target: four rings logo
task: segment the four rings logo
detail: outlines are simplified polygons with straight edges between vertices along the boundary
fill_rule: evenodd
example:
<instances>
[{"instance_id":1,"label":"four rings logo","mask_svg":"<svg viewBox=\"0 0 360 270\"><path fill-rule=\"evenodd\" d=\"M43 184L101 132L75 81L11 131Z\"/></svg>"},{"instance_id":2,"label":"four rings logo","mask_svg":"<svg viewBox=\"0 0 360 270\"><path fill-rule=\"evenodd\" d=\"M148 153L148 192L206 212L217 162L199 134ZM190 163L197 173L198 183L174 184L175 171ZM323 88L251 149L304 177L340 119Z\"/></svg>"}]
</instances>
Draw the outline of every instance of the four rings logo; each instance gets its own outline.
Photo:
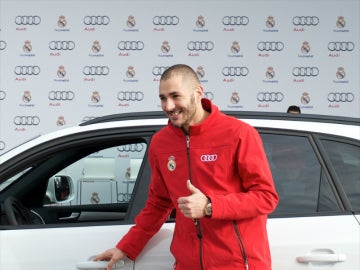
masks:
<instances>
[{"instance_id":1,"label":"four rings logo","mask_svg":"<svg viewBox=\"0 0 360 270\"><path fill-rule=\"evenodd\" d=\"M217 154L210 154L208 155L202 155L200 156L200 160L203 162L212 162L216 161L218 157Z\"/></svg>"},{"instance_id":2,"label":"four rings logo","mask_svg":"<svg viewBox=\"0 0 360 270\"><path fill-rule=\"evenodd\" d=\"M0 141L0 151L4 150L6 146L5 143L6 142Z\"/></svg>"},{"instance_id":3,"label":"four rings logo","mask_svg":"<svg viewBox=\"0 0 360 270\"><path fill-rule=\"evenodd\" d=\"M210 51L214 49L214 43L210 41L189 41L187 45L188 50L193 51Z\"/></svg>"},{"instance_id":4,"label":"four rings logo","mask_svg":"<svg viewBox=\"0 0 360 270\"><path fill-rule=\"evenodd\" d=\"M331 51L353 51L355 46L353 42L337 41L335 42L329 42L328 45L328 50Z\"/></svg>"},{"instance_id":5,"label":"four rings logo","mask_svg":"<svg viewBox=\"0 0 360 270\"><path fill-rule=\"evenodd\" d=\"M1 90L0 91L0 100L4 100L6 97L6 92Z\"/></svg>"},{"instance_id":6,"label":"four rings logo","mask_svg":"<svg viewBox=\"0 0 360 270\"><path fill-rule=\"evenodd\" d=\"M232 66L234 67L223 67L222 72L223 75L226 76L247 76L249 72L248 68L246 67L238 67Z\"/></svg>"},{"instance_id":7,"label":"four rings logo","mask_svg":"<svg viewBox=\"0 0 360 270\"><path fill-rule=\"evenodd\" d=\"M1 40L0 41L0 50L5 50L6 46L7 48L7 43L5 41Z\"/></svg>"},{"instance_id":8,"label":"four rings logo","mask_svg":"<svg viewBox=\"0 0 360 270\"><path fill-rule=\"evenodd\" d=\"M40 67L38 66L16 66L14 70L14 73L17 75L38 75L40 72Z\"/></svg>"},{"instance_id":9,"label":"four rings logo","mask_svg":"<svg viewBox=\"0 0 360 270\"><path fill-rule=\"evenodd\" d=\"M169 66L154 66L152 70L152 74L155 76L159 76L162 75L162 74L165 70L169 68Z\"/></svg>"},{"instance_id":10,"label":"four rings logo","mask_svg":"<svg viewBox=\"0 0 360 270\"><path fill-rule=\"evenodd\" d=\"M141 41L120 41L118 44L118 49L121 50L143 50L144 48L144 43Z\"/></svg>"},{"instance_id":11,"label":"four rings logo","mask_svg":"<svg viewBox=\"0 0 360 270\"><path fill-rule=\"evenodd\" d=\"M316 16L297 16L293 17L293 24L296 26L315 26L319 24L319 18Z\"/></svg>"},{"instance_id":12,"label":"four rings logo","mask_svg":"<svg viewBox=\"0 0 360 270\"><path fill-rule=\"evenodd\" d=\"M353 102L354 98L354 94L350 92L330 92L327 97L328 101L331 102Z\"/></svg>"},{"instance_id":13,"label":"four rings logo","mask_svg":"<svg viewBox=\"0 0 360 270\"><path fill-rule=\"evenodd\" d=\"M14 124L17 125L21 125L28 126L32 125L34 126L39 125L40 121L40 118L37 116L16 116L14 119Z\"/></svg>"},{"instance_id":14,"label":"four rings logo","mask_svg":"<svg viewBox=\"0 0 360 270\"><path fill-rule=\"evenodd\" d=\"M139 152L143 151L144 147L145 146L141 143L135 143L137 144L132 144L122 145L116 148L120 152Z\"/></svg>"},{"instance_id":15,"label":"four rings logo","mask_svg":"<svg viewBox=\"0 0 360 270\"><path fill-rule=\"evenodd\" d=\"M176 16L157 16L153 17L153 24L156 25L177 25L179 22L179 18Z\"/></svg>"},{"instance_id":16,"label":"four rings logo","mask_svg":"<svg viewBox=\"0 0 360 270\"><path fill-rule=\"evenodd\" d=\"M72 41L51 41L49 44L49 49L52 50L73 50L75 47L75 43Z\"/></svg>"},{"instance_id":17,"label":"four rings logo","mask_svg":"<svg viewBox=\"0 0 360 270\"><path fill-rule=\"evenodd\" d=\"M259 92L257 96L257 100L260 102L281 102L284 98L284 97L283 93L279 92Z\"/></svg>"},{"instance_id":18,"label":"four rings logo","mask_svg":"<svg viewBox=\"0 0 360 270\"><path fill-rule=\"evenodd\" d=\"M69 100L73 100L75 96L74 92L72 91L50 91L48 95L48 99L51 100L62 100L60 101Z\"/></svg>"},{"instance_id":19,"label":"four rings logo","mask_svg":"<svg viewBox=\"0 0 360 270\"><path fill-rule=\"evenodd\" d=\"M247 25L249 22L249 18L246 16L224 16L222 22L225 25Z\"/></svg>"},{"instance_id":20,"label":"four rings logo","mask_svg":"<svg viewBox=\"0 0 360 270\"><path fill-rule=\"evenodd\" d=\"M316 67L294 67L292 71L293 76L299 77L297 76L306 77L304 76L308 77L312 76L313 77L318 76L319 72L319 69Z\"/></svg>"},{"instance_id":21,"label":"four rings logo","mask_svg":"<svg viewBox=\"0 0 360 270\"><path fill-rule=\"evenodd\" d=\"M105 66L85 66L83 69L83 74L86 75L103 75L105 76L109 74L109 67Z\"/></svg>"},{"instance_id":22,"label":"four rings logo","mask_svg":"<svg viewBox=\"0 0 360 270\"><path fill-rule=\"evenodd\" d=\"M110 18L107 16L85 16L83 21L85 25L108 25L110 22Z\"/></svg>"},{"instance_id":23,"label":"four rings logo","mask_svg":"<svg viewBox=\"0 0 360 270\"><path fill-rule=\"evenodd\" d=\"M17 16L15 19L15 23L18 25L39 25L41 21L41 18L38 16Z\"/></svg>"},{"instance_id":24,"label":"four rings logo","mask_svg":"<svg viewBox=\"0 0 360 270\"><path fill-rule=\"evenodd\" d=\"M119 101L139 101L143 100L144 96L143 92L139 91L119 91L117 97Z\"/></svg>"},{"instance_id":25,"label":"four rings logo","mask_svg":"<svg viewBox=\"0 0 360 270\"><path fill-rule=\"evenodd\" d=\"M266 41L264 42L258 42L257 47L258 50L261 51L282 51L284 48L284 43L279 41Z\"/></svg>"}]
</instances>

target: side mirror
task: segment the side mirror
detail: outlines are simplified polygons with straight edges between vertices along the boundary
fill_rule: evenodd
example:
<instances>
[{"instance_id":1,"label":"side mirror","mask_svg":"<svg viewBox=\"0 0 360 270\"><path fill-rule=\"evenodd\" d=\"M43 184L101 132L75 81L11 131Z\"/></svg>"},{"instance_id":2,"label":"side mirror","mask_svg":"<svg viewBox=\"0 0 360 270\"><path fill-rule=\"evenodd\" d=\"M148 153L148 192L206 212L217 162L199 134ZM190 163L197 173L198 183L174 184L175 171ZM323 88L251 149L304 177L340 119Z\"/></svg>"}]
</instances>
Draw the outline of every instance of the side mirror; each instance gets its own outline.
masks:
<instances>
[{"instance_id":1,"label":"side mirror","mask_svg":"<svg viewBox=\"0 0 360 270\"><path fill-rule=\"evenodd\" d=\"M74 186L73 181L71 177L66 175L58 175L51 177L48 182L48 186L47 188L45 200L44 204L62 203L71 201L74 197Z\"/></svg>"}]
</instances>

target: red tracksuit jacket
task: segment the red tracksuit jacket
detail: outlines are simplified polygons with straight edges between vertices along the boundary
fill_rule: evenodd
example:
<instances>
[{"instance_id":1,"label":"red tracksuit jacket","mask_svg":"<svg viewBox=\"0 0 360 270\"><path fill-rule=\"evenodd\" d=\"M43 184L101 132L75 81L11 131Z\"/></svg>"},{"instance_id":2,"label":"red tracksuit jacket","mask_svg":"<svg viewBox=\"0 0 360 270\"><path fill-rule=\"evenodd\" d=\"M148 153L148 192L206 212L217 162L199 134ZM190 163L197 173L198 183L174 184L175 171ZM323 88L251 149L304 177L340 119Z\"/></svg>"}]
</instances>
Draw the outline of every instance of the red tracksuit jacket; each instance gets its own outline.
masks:
<instances>
[{"instance_id":1,"label":"red tracksuit jacket","mask_svg":"<svg viewBox=\"0 0 360 270\"><path fill-rule=\"evenodd\" d=\"M173 241L171 245L171 251L176 259L175 270L223 270L246 269L271 270L271 260L266 227L267 215L275 209L278 201L278 196L275 190L269 165L265 154L260 136L254 128L239 120L225 115L207 99L202 99L203 108L211 112L208 118L199 125L191 126L189 134L185 134L182 129L174 127L171 123L154 135L149 148L149 157L152 173L148 199L146 205L136 219L135 224L117 245L119 249L126 253L130 259L135 259L147 242L160 228L173 208L177 208L177 198L190 195L185 182L190 179L193 185L199 189L211 199L213 212L211 218L200 218L197 227L193 220L185 217L177 210Z\"/></svg>"}]
</instances>

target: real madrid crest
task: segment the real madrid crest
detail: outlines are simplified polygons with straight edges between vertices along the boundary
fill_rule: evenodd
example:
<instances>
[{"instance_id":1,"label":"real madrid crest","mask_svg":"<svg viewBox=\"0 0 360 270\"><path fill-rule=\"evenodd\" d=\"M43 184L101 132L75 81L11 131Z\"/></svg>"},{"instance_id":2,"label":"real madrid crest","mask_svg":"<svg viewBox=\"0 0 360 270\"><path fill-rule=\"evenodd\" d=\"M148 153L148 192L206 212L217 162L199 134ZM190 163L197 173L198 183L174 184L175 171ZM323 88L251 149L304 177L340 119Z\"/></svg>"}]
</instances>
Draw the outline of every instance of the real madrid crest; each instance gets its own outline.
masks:
<instances>
[{"instance_id":1,"label":"real madrid crest","mask_svg":"<svg viewBox=\"0 0 360 270\"><path fill-rule=\"evenodd\" d=\"M176 169L176 165L175 158L174 156L170 156L169 158L168 156L168 160L167 167L169 171L174 171Z\"/></svg>"}]
</instances>

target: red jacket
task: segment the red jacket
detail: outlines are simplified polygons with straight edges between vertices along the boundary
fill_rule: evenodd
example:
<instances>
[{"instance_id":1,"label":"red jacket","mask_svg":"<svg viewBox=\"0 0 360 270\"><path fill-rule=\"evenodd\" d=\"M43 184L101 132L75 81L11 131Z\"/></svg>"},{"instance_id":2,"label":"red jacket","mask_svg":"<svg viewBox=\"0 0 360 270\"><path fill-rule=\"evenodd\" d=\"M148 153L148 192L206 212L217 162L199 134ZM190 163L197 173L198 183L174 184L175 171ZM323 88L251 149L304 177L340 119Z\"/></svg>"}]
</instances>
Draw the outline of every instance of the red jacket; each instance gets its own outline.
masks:
<instances>
[{"instance_id":1,"label":"red jacket","mask_svg":"<svg viewBox=\"0 0 360 270\"><path fill-rule=\"evenodd\" d=\"M202 99L203 106L207 111L211 112L208 118L199 125L191 126L188 136L179 128L174 127L171 123L154 135L149 148L149 156L152 172L151 182L149 188L149 196L145 207L137 217L135 221L136 225L132 227L127 235L117 244L118 248L127 254L129 258L135 259L149 239L158 231L172 209L177 207L177 198L190 195L186 185L186 180L191 179L193 185L199 189L211 199L213 212L211 218L202 218L198 220L199 227L196 226L193 220L185 217L177 210L174 235L170 250L176 258L176 270L190 269L223 270L246 269L245 264L249 265L248 269L267 270L271 269L271 260L266 227L267 215L275 209L278 201L278 196L275 190L269 165L265 154L260 136L254 128L239 120L221 113L208 99ZM197 236L201 231L201 237Z\"/></svg>"}]
</instances>

